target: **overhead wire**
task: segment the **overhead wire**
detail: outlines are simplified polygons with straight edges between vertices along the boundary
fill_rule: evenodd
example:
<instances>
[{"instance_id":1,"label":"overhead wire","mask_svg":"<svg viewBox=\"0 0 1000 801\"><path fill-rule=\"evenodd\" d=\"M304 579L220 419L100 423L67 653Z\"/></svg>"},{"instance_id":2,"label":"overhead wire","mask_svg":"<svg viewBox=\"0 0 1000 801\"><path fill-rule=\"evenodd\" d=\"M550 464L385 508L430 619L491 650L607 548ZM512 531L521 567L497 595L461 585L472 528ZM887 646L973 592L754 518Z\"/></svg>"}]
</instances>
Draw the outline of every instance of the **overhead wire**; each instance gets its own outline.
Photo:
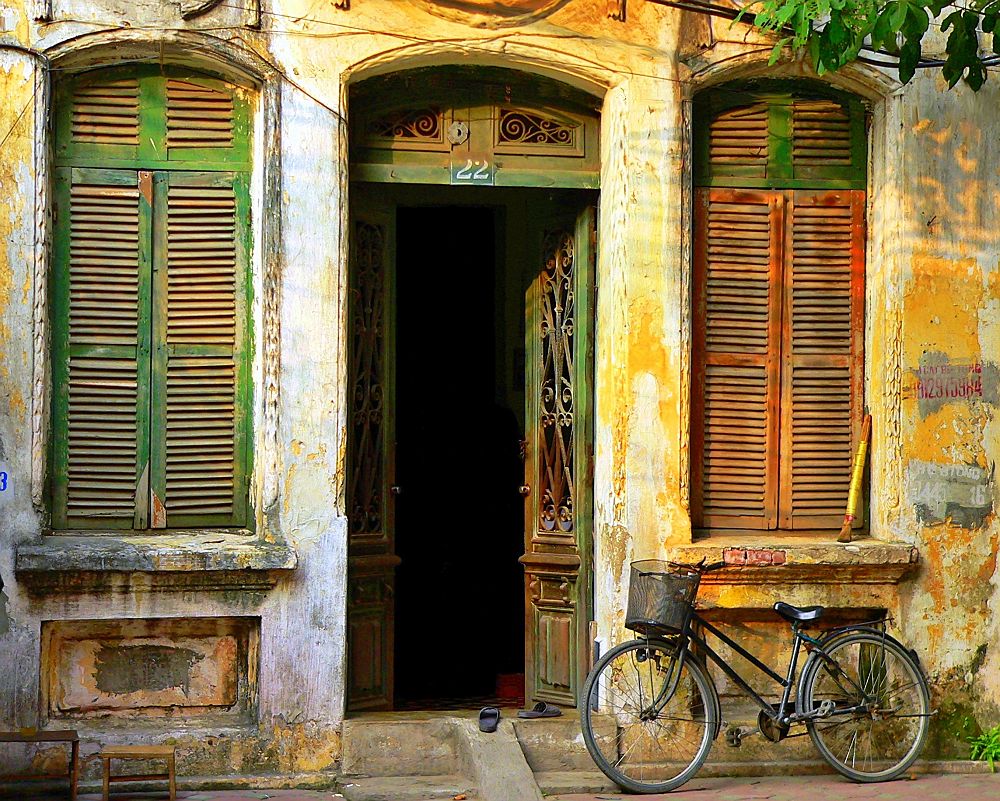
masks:
<instances>
[{"instance_id":1,"label":"overhead wire","mask_svg":"<svg viewBox=\"0 0 1000 801\"><path fill-rule=\"evenodd\" d=\"M289 15L231 2L219 2L217 6L252 12L262 17L290 20L305 25L313 24L336 28L340 32L325 34L314 31L273 27L266 29L265 34L323 39L357 35L379 35L419 44L453 43L466 50L496 56L498 51L466 39L449 39L421 37L415 34L356 25L304 15ZM315 96L284 70L238 35L233 39L211 36L220 42L236 47L264 62L291 85L312 99L343 123L343 116L339 111ZM750 26L754 23L739 16L739 10L715 4L708 0L647 0L655 4L695 13L723 18ZM679 83L683 83L679 78L637 71L620 65L612 66L574 53L572 59L607 73ZM164 32L191 32L190 28L163 26L110 26L91 20L60 19L59 21L96 26L99 33L127 30ZM0 48L23 53L41 59L46 70L51 72L80 70L79 66L69 67L53 66L45 53L15 43L0 43ZM894 54L865 45L862 49L871 54L856 57L859 62L882 68L898 67L898 61L886 61L871 56L895 58ZM158 60L157 56L129 59L120 59L102 64L86 64L87 69L116 66L129 63L145 63ZM222 25L198 28L197 32L205 35L226 31L244 31L247 25ZM939 59L921 58L916 67L922 69L941 67L946 61ZM546 59L535 54L532 61L565 69L567 60ZM27 110L26 106L0 142L0 148L9 138ZM546 34L544 38L560 40L578 38L572 34ZM1000 65L1000 55L982 59L985 67ZM518 44L501 34L495 38L509 47ZM486 42L495 40L481 39Z\"/></svg>"}]
</instances>

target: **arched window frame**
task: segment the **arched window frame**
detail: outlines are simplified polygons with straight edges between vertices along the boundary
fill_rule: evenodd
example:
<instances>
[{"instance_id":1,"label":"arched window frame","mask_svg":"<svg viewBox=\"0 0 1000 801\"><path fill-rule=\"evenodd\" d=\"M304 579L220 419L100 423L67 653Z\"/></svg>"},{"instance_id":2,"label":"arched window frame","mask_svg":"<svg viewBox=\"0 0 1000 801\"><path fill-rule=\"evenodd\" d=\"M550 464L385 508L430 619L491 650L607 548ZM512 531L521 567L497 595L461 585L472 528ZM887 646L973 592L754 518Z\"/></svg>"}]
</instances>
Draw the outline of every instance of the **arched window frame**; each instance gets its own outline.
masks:
<instances>
[{"instance_id":1,"label":"arched window frame","mask_svg":"<svg viewBox=\"0 0 1000 801\"><path fill-rule=\"evenodd\" d=\"M838 529L845 509L851 461L864 411L865 193L867 178L866 108L858 98L811 81L758 80L706 90L694 99L694 237L692 301L691 506L693 529L713 533L748 530L805 533ZM813 259L813 245L829 249L838 236L843 273L834 305L842 306L844 320L835 320L807 297L811 287L832 279L818 274L833 268L833 260ZM810 428L807 404L816 401L827 388L807 389L810 371L818 386L829 379L829 391L845 408L831 416L822 437ZM806 345L806 335L822 337L841 326L840 350ZM835 456L817 458L821 443L808 452L804 445L815 433L815 441L837 442ZM734 279L755 275L758 280L767 275L766 314L760 287ZM760 328L755 346L739 340L745 330ZM815 150L825 135L835 159ZM798 323L811 315L820 331L808 331ZM823 129L823 114L836 116L836 124ZM811 224L809 214L824 218L821 230ZM721 375L728 372L736 385L723 387ZM728 256L721 255L721 243L737 246ZM809 472L822 461L823 480ZM802 376L793 392L792 375ZM868 524L863 513L856 526Z\"/></svg>"},{"instance_id":2,"label":"arched window frame","mask_svg":"<svg viewBox=\"0 0 1000 801\"><path fill-rule=\"evenodd\" d=\"M53 529L100 529L117 530L253 526L248 487L252 460L251 310L251 184L253 91L204 72L180 66L134 65L80 72L58 82L53 89L53 239L49 284L51 330L52 430L49 440L50 509ZM81 470L70 471L70 361L84 357L80 342L71 342L70 258L74 245L71 224L73 186L88 184L127 189L137 200L138 276L136 363L136 476L132 514L110 513L96 505L84 514L76 513L87 504L70 504L71 483L82 486ZM182 202L207 207L188 219L208 221L205 231L186 230L187 241L211 240L216 258L229 242L232 246L233 276L231 297L219 302L233 306L231 314L207 299L207 284L201 284L202 299L189 294L186 311L169 279L170 229L181 230ZM134 82L138 120L133 143L113 135L74 136L74 97L114 81ZM211 361L232 365L232 379L226 378L221 395L232 394L231 491L228 502L210 488L220 481L209 464L201 476L186 473L200 452L211 462L212 439L222 430L211 421L220 409L206 402L199 413L191 411L199 393L221 377L209 374ZM166 334L202 303L206 330L221 324L232 328L231 338L192 333ZM212 93L231 102L230 137L219 134L219 107L206 112L198 92ZM232 234L222 233L207 206L222 199L232 211ZM168 450L178 454L182 427L193 433L187 451L191 461L169 465ZM100 447L76 460L81 467L101 471ZM104 125L77 114L77 135L90 123L93 130L112 131L119 120ZM199 135L191 119L214 117L216 134ZM184 402L179 395L184 368L197 385ZM89 355L115 355L106 345L94 340ZM168 405L187 406L182 424L179 412L168 418ZM96 495L101 494L100 475L94 476ZM107 114L97 103L91 111Z\"/></svg>"}]
</instances>

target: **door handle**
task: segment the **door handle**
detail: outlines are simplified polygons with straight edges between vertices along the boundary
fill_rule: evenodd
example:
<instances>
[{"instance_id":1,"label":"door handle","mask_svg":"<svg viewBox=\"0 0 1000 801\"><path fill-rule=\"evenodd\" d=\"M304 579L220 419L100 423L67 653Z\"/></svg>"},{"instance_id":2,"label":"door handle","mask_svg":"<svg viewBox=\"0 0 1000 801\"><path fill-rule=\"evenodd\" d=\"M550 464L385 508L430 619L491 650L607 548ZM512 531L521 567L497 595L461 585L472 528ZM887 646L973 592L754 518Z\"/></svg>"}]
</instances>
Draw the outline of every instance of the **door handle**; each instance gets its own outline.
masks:
<instances>
[{"instance_id":1,"label":"door handle","mask_svg":"<svg viewBox=\"0 0 1000 801\"><path fill-rule=\"evenodd\" d=\"M402 492L401 486L396 485L392 485L390 488L390 492L395 496L399 496Z\"/></svg>"},{"instance_id":2,"label":"door handle","mask_svg":"<svg viewBox=\"0 0 1000 801\"><path fill-rule=\"evenodd\" d=\"M526 497L530 494L531 490L530 486L526 485L520 486L518 491L521 496Z\"/></svg>"}]
</instances>

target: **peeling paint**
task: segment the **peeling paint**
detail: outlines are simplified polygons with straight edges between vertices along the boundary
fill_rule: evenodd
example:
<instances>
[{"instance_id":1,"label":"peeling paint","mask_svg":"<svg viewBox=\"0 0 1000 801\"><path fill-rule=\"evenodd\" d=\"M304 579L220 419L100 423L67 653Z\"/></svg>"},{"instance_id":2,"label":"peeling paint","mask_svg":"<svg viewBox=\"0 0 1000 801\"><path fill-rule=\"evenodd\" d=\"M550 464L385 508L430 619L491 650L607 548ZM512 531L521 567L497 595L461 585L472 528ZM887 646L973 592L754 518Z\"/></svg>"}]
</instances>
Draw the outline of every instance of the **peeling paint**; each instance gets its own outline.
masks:
<instances>
[{"instance_id":1,"label":"peeling paint","mask_svg":"<svg viewBox=\"0 0 1000 801\"><path fill-rule=\"evenodd\" d=\"M97 655L95 663L95 682L98 689L109 694L125 694L148 690L157 691L173 688L182 688L185 694L189 694L192 668L205 657L190 649L158 645L133 645L115 646L103 645Z\"/></svg>"},{"instance_id":2,"label":"peeling paint","mask_svg":"<svg viewBox=\"0 0 1000 801\"><path fill-rule=\"evenodd\" d=\"M0 637L6 635L10 630L10 619L8 609L8 595L0 589Z\"/></svg>"},{"instance_id":3,"label":"peeling paint","mask_svg":"<svg viewBox=\"0 0 1000 801\"><path fill-rule=\"evenodd\" d=\"M962 528L981 528L992 513L995 489L994 475L995 465L988 469L975 465L937 464L914 459L909 466L909 489L910 499L916 510L918 520L927 525L935 525L948 521Z\"/></svg>"}]
</instances>

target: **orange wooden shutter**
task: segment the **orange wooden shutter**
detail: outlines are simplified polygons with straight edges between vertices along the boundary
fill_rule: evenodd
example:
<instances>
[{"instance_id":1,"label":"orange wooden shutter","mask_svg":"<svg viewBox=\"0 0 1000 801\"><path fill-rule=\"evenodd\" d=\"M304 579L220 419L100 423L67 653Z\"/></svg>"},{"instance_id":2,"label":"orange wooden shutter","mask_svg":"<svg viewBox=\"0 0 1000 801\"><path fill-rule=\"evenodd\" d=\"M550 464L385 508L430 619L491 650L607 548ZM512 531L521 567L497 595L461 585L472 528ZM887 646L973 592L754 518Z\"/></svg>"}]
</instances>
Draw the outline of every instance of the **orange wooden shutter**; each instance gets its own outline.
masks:
<instances>
[{"instance_id":1,"label":"orange wooden shutter","mask_svg":"<svg viewBox=\"0 0 1000 801\"><path fill-rule=\"evenodd\" d=\"M692 407L692 504L695 527L766 529L776 526L778 491L777 453L780 388L780 295L784 192L713 188L698 190L696 203L694 340L696 351Z\"/></svg>"},{"instance_id":2,"label":"orange wooden shutter","mask_svg":"<svg viewBox=\"0 0 1000 801\"><path fill-rule=\"evenodd\" d=\"M785 323L782 334L781 493L779 527L784 529L831 528L841 524L847 499L853 451L862 414L864 271L864 191L855 190L801 190L790 193L785 251L784 306Z\"/></svg>"}]
</instances>

